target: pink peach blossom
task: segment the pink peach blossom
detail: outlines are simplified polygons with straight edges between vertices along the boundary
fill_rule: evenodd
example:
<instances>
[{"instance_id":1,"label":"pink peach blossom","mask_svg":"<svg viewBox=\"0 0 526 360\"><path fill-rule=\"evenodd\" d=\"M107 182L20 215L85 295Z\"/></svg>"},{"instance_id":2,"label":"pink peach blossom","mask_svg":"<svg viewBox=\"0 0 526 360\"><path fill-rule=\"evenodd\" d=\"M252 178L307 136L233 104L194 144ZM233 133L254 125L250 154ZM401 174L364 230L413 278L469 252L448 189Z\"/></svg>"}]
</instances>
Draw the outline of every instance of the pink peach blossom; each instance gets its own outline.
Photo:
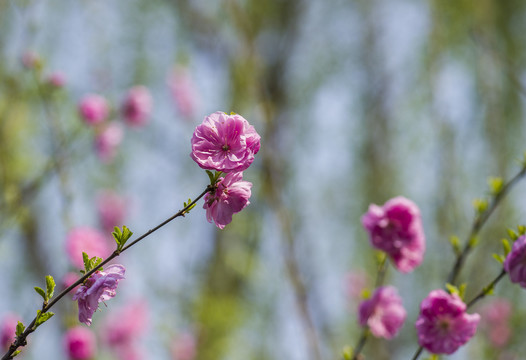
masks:
<instances>
[{"instance_id":1,"label":"pink peach blossom","mask_svg":"<svg viewBox=\"0 0 526 360\"><path fill-rule=\"evenodd\" d=\"M109 114L109 106L107 100L103 97L99 95L95 94L90 94L82 98L79 104L79 113L82 119L89 125L93 125L101 123L107 119Z\"/></svg>"},{"instance_id":2,"label":"pink peach blossom","mask_svg":"<svg viewBox=\"0 0 526 360\"><path fill-rule=\"evenodd\" d=\"M372 246L387 253L392 260L395 267L402 273L408 273L421 264L425 251L425 238L419 209L413 202L403 197L397 197L388 201L382 206L371 204L367 212L362 218L362 223L364 227L369 233L370 239Z\"/></svg>"},{"instance_id":3,"label":"pink peach blossom","mask_svg":"<svg viewBox=\"0 0 526 360\"><path fill-rule=\"evenodd\" d=\"M65 333L64 340L64 346L69 359L72 360L84 360L93 359L96 353L96 342L95 335L88 329L84 327L80 326L75 327L70 329Z\"/></svg>"},{"instance_id":4,"label":"pink peach blossom","mask_svg":"<svg viewBox=\"0 0 526 360\"><path fill-rule=\"evenodd\" d=\"M223 177L219 178L216 190L212 193L206 193L203 207L206 211L207 220L210 222L214 221L217 227L222 229L232 221L232 215L239 212L249 204L249 199L251 195L251 191L252 183L242 180L243 172L232 172Z\"/></svg>"},{"instance_id":5,"label":"pink peach blossom","mask_svg":"<svg viewBox=\"0 0 526 360\"><path fill-rule=\"evenodd\" d=\"M136 86L130 89L127 94L122 107L122 112L125 120L128 125L136 127L142 126L146 124L150 117L152 112L153 100L148 87L142 86Z\"/></svg>"},{"instance_id":6,"label":"pink peach blossom","mask_svg":"<svg viewBox=\"0 0 526 360\"><path fill-rule=\"evenodd\" d=\"M103 271L97 271L81 285L73 297L73 300L78 301L79 315L79 321L91 326L93 313L98 309L98 303L109 300L116 295L116 289L119 281L124 279L125 270L124 266L117 264L108 265Z\"/></svg>"},{"instance_id":7,"label":"pink peach blossom","mask_svg":"<svg viewBox=\"0 0 526 360\"><path fill-rule=\"evenodd\" d=\"M260 137L252 125L240 115L228 115L222 112L216 112L205 118L202 124L196 127L191 140L192 147L191 158L203 169L227 172L237 172L242 171L248 168L254 160L254 156L259 151L260 145Z\"/></svg>"},{"instance_id":8,"label":"pink peach blossom","mask_svg":"<svg viewBox=\"0 0 526 360\"><path fill-rule=\"evenodd\" d=\"M10 345L15 339L16 328L17 324L20 319L17 315L11 313L7 313L4 317L0 326L0 350L4 351L8 349Z\"/></svg>"},{"instance_id":9,"label":"pink peach blossom","mask_svg":"<svg viewBox=\"0 0 526 360\"><path fill-rule=\"evenodd\" d=\"M66 239L66 251L72 264L80 269L84 268L82 253L83 252L87 253L90 257L98 256L97 257L105 258L111 254L111 250L109 246L109 242L101 232L95 229L88 227L76 227L69 232Z\"/></svg>"},{"instance_id":10,"label":"pink peach blossom","mask_svg":"<svg viewBox=\"0 0 526 360\"><path fill-rule=\"evenodd\" d=\"M511 251L507 256L503 264L505 270L509 275L510 279L512 283L518 283L521 287L526 288L526 235L522 235L514 242Z\"/></svg>"},{"instance_id":11,"label":"pink peach blossom","mask_svg":"<svg viewBox=\"0 0 526 360\"><path fill-rule=\"evenodd\" d=\"M475 333L480 319L479 314L467 314L465 304L457 294L450 294L441 289L431 291L431 292L422 302L420 308L420 314L415 324L417 331L419 344L431 353L438 354L452 354L461 346L468 342Z\"/></svg>"},{"instance_id":12,"label":"pink peach blossom","mask_svg":"<svg viewBox=\"0 0 526 360\"><path fill-rule=\"evenodd\" d=\"M386 286L377 288L371 299L366 300L361 303L359 309L359 321L362 326L368 326L372 334L377 337L381 337L387 339L391 339L397 335L405 320L406 316L406 312L402 304L402 300L398 294L396 288L389 286Z\"/></svg>"},{"instance_id":13,"label":"pink peach blossom","mask_svg":"<svg viewBox=\"0 0 526 360\"><path fill-rule=\"evenodd\" d=\"M122 128L118 123L112 122L106 126L96 135L95 140L95 146L96 152L99 158L102 162L107 163L111 162L114 158L116 154L118 147L122 141L123 137L123 132Z\"/></svg>"},{"instance_id":14,"label":"pink peach blossom","mask_svg":"<svg viewBox=\"0 0 526 360\"><path fill-rule=\"evenodd\" d=\"M186 118L190 118L194 115L197 99L197 95L188 71L186 68L177 65L169 77L168 82L174 102L181 115Z\"/></svg>"}]
</instances>

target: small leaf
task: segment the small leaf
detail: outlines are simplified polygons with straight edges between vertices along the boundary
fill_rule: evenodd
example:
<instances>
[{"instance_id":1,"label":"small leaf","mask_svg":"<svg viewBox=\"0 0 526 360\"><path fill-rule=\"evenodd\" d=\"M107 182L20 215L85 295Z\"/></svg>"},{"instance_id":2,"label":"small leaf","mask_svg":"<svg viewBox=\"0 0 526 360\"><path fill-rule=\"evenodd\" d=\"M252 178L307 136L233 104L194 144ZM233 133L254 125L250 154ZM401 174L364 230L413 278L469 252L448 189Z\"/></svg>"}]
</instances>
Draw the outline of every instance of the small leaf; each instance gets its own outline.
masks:
<instances>
[{"instance_id":1,"label":"small leaf","mask_svg":"<svg viewBox=\"0 0 526 360\"><path fill-rule=\"evenodd\" d=\"M494 286L492 285L488 285L490 286L484 287L483 291L485 295L493 295L494 293Z\"/></svg>"},{"instance_id":2,"label":"small leaf","mask_svg":"<svg viewBox=\"0 0 526 360\"><path fill-rule=\"evenodd\" d=\"M37 319L35 323L35 329L48 320L55 314L51 312L49 312L41 313L41 310L37 310Z\"/></svg>"},{"instance_id":3,"label":"small leaf","mask_svg":"<svg viewBox=\"0 0 526 360\"><path fill-rule=\"evenodd\" d=\"M464 300L465 296L465 293L467 285L466 283L462 283L458 288L459 294L458 294L461 299Z\"/></svg>"},{"instance_id":4,"label":"small leaf","mask_svg":"<svg viewBox=\"0 0 526 360\"><path fill-rule=\"evenodd\" d=\"M504 254L505 255L507 256L511 251L511 246L508 240L506 239L502 239L501 241L503 246Z\"/></svg>"},{"instance_id":5,"label":"small leaf","mask_svg":"<svg viewBox=\"0 0 526 360\"><path fill-rule=\"evenodd\" d=\"M24 324L21 322L19 320L16 326L16 330L15 333L17 337L21 335L24 332L25 328Z\"/></svg>"},{"instance_id":6,"label":"small leaf","mask_svg":"<svg viewBox=\"0 0 526 360\"><path fill-rule=\"evenodd\" d=\"M490 177L488 180L488 185L489 183L490 190L493 195L498 195L502 190L504 186L504 182L503 178L499 177Z\"/></svg>"},{"instance_id":7,"label":"small leaf","mask_svg":"<svg viewBox=\"0 0 526 360\"><path fill-rule=\"evenodd\" d=\"M51 299L53 297L54 291L56 285L54 280L52 276L51 275L47 275L49 276L46 276L46 289L47 299Z\"/></svg>"},{"instance_id":8,"label":"small leaf","mask_svg":"<svg viewBox=\"0 0 526 360\"><path fill-rule=\"evenodd\" d=\"M38 287L34 287L35 291L40 295L41 295L44 300L45 301L49 300L48 299L45 292L42 288Z\"/></svg>"},{"instance_id":9,"label":"small leaf","mask_svg":"<svg viewBox=\"0 0 526 360\"><path fill-rule=\"evenodd\" d=\"M522 225L520 225L516 228L518 228L519 235L525 235L526 233L526 226Z\"/></svg>"},{"instance_id":10,"label":"small leaf","mask_svg":"<svg viewBox=\"0 0 526 360\"><path fill-rule=\"evenodd\" d=\"M469 241L469 245L470 247L474 247L478 244L479 240L480 239L476 236L473 236Z\"/></svg>"},{"instance_id":11,"label":"small leaf","mask_svg":"<svg viewBox=\"0 0 526 360\"><path fill-rule=\"evenodd\" d=\"M342 351L342 355L345 360L350 360L352 359L353 351L352 347L348 346L345 346Z\"/></svg>"},{"instance_id":12,"label":"small leaf","mask_svg":"<svg viewBox=\"0 0 526 360\"><path fill-rule=\"evenodd\" d=\"M508 235L513 241L517 240L518 236L513 229L508 228L507 231Z\"/></svg>"},{"instance_id":13,"label":"small leaf","mask_svg":"<svg viewBox=\"0 0 526 360\"><path fill-rule=\"evenodd\" d=\"M121 244L122 233L119 227L115 226L114 228L114 232L113 230L112 235L118 246L122 245Z\"/></svg>"},{"instance_id":14,"label":"small leaf","mask_svg":"<svg viewBox=\"0 0 526 360\"><path fill-rule=\"evenodd\" d=\"M123 224L123 228L121 240L121 244L124 245L129 238L133 235L133 231L132 233L129 228L124 225Z\"/></svg>"},{"instance_id":15,"label":"small leaf","mask_svg":"<svg viewBox=\"0 0 526 360\"><path fill-rule=\"evenodd\" d=\"M361 292L360 297L365 300L370 298L372 294L370 289L366 288L363 288Z\"/></svg>"},{"instance_id":16,"label":"small leaf","mask_svg":"<svg viewBox=\"0 0 526 360\"><path fill-rule=\"evenodd\" d=\"M449 240L456 255L460 255L461 251L460 242L460 238L459 240L458 236L451 236Z\"/></svg>"},{"instance_id":17,"label":"small leaf","mask_svg":"<svg viewBox=\"0 0 526 360\"><path fill-rule=\"evenodd\" d=\"M484 199L474 199L473 201L473 205L477 213L480 214L484 212L487 209L488 205L488 201Z\"/></svg>"},{"instance_id":18,"label":"small leaf","mask_svg":"<svg viewBox=\"0 0 526 360\"><path fill-rule=\"evenodd\" d=\"M446 288L450 294L455 294L459 295L460 292L458 288L455 286L451 284L447 283L446 286Z\"/></svg>"},{"instance_id":19,"label":"small leaf","mask_svg":"<svg viewBox=\"0 0 526 360\"><path fill-rule=\"evenodd\" d=\"M211 171L207 170L206 171L206 172L209 178L211 184L214 184L214 175Z\"/></svg>"},{"instance_id":20,"label":"small leaf","mask_svg":"<svg viewBox=\"0 0 526 360\"><path fill-rule=\"evenodd\" d=\"M87 273L89 270L89 257L87 253L83 252L82 253L83 260L84 266L84 267Z\"/></svg>"},{"instance_id":21,"label":"small leaf","mask_svg":"<svg viewBox=\"0 0 526 360\"><path fill-rule=\"evenodd\" d=\"M495 253L491 255L493 256L493 258L499 262L501 264L503 264L504 260L505 260L503 256Z\"/></svg>"},{"instance_id":22,"label":"small leaf","mask_svg":"<svg viewBox=\"0 0 526 360\"><path fill-rule=\"evenodd\" d=\"M12 355L12 357L14 357L18 355L19 353L20 355L21 350L16 350Z\"/></svg>"}]
</instances>

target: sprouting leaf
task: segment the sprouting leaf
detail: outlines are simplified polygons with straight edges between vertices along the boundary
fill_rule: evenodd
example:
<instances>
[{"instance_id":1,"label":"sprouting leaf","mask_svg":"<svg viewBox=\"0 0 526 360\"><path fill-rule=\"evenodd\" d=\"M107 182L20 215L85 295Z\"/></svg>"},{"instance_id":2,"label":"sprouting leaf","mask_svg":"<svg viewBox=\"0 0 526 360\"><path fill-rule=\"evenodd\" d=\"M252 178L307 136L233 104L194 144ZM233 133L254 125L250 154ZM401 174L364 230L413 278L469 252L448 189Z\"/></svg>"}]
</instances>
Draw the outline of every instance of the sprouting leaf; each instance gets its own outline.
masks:
<instances>
[{"instance_id":1,"label":"sprouting leaf","mask_svg":"<svg viewBox=\"0 0 526 360\"><path fill-rule=\"evenodd\" d=\"M477 213L480 214L484 212L488 207L488 201L484 199L480 199L480 198L478 199L474 199L473 201L473 205Z\"/></svg>"},{"instance_id":2,"label":"sprouting leaf","mask_svg":"<svg viewBox=\"0 0 526 360\"><path fill-rule=\"evenodd\" d=\"M446 286L446 288L450 294L455 294L459 295L460 293L459 289L455 286L449 283L447 283Z\"/></svg>"},{"instance_id":3,"label":"sprouting leaf","mask_svg":"<svg viewBox=\"0 0 526 360\"><path fill-rule=\"evenodd\" d=\"M34 326L35 328L35 329L48 320L55 314L51 312L48 312L42 313L41 310L37 310L37 318Z\"/></svg>"},{"instance_id":4,"label":"sprouting leaf","mask_svg":"<svg viewBox=\"0 0 526 360\"><path fill-rule=\"evenodd\" d=\"M465 293L467 285L467 283L462 283L458 288L459 294L458 294L461 299L464 299L465 297Z\"/></svg>"},{"instance_id":5,"label":"sprouting leaf","mask_svg":"<svg viewBox=\"0 0 526 360\"><path fill-rule=\"evenodd\" d=\"M490 177L488 180L488 185L489 183L490 190L493 195L497 195L501 192L504 187L504 182L503 178L499 177Z\"/></svg>"},{"instance_id":6,"label":"sprouting leaf","mask_svg":"<svg viewBox=\"0 0 526 360\"><path fill-rule=\"evenodd\" d=\"M122 233L119 227L115 226L114 228L114 232L113 230L112 235L118 246L122 245L121 244Z\"/></svg>"},{"instance_id":7,"label":"sprouting leaf","mask_svg":"<svg viewBox=\"0 0 526 360\"><path fill-rule=\"evenodd\" d=\"M519 235L525 235L526 233L526 226L522 225L520 225L516 228L518 228Z\"/></svg>"},{"instance_id":8,"label":"sprouting leaf","mask_svg":"<svg viewBox=\"0 0 526 360\"><path fill-rule=\"evenodd\" d=\"M47 275L46 278L46 291L47 299L51 299L53 297L54 291L56 285L54 280L52 276L51 275Z\"/></svg>"},{"instance_id":9,"label":"sprouting leaf","mask_svg":"<svg viewBox=\"0 0 526 360\"><path fill-rule=\"evenodd\" d=\"M511 240L515 241L518 237L518 234L512 229L508 228L507 230L508 236L509 236Z\"/></svg>"},{"instance_id":10,"label":"sprouting leaf","mask_svg":"<svg viewBox=\"0 0 526 360\"><path fill-rule=\"evenodd\" d=\"M90 270L88 270L89 264L89 257L87 253L83 252L82 253L83 261L85 270L88 271Z\"/></svg>"},{"instance_id":11,"label":"sprouting leaf","mask_svg":"<svg viewBox=\"0 0 526 360\"><path fill-rule=\"evenodd\" d=\"M36 286L35 288L34 286L35 291L40 295L41 295L44 301L47 301L48 299L45 292L42 288Z\"/></svg>"},{"instance_id":12,"label":"sprouting leaf","mask_svg":"<svg viewBox=\"0 0 526 360\"><path fill-rule=\"evenodd\" d=\"M511 246L508 240L506 239L502 239L501 241L503 246L504 254L504 255L508 255L511 251Z\"/></svg>"},{"instance_id":13,"label":"sprouting leaf","mask_svg":"<svg viewBox=\"0 0 526 360\"><path fill-rule=\"evenodd\" d=\"M500 264L504 264L503 263L505 259L503 255L500 255L495 253L491 255L493 256L493 258L499 262Z\"/></svg>"},{"instance_id":14,"label":"sprouting leaf","mask_svg":"<svg viewBox=\"0 0 526 360\"><path fill-rule=\"evenodd\" d=\"M460 255L461 251L460 240L458 237L459 236L451 236L449 240L456 255Z\"/></svg>"},{"instance_id":15,"label":"sprouting leaf","mask_svg":"<svg viewBox=\"0 0 526 360\"><path fill-rule=\"evenodd\" d=\"M17 350L10 356L14 357L18 355L19 353L20 355L21 350Z\"/></svg>"},{"instance_id":16,"label":"sprouting leaf","mask_svg":"<svg viewBox=\"0 0 526 360\"><path fill-rule=\"evenodd\" d=\"M214 184L214 175L211 171L207 170L206 171L206 172L209 178L211 184Z\"/></svg>"},{"instance_id":17,"label":"sprouting leaf","mask_svg":"<svg viewBox=\"0 0 526 360\"><path fill-rule=\"evenodd\" d=\"M342 355L345 360L350 360L352 359L353 351L352 347L350 346L345 346L342 351Z\"/></svg>"},{"instance_id":18,"label":"sprouting leaf","mask_svg":"<svg viewBox=\"0 0 526 360\"><path fill-rule=\"evenodd\" d=\"M16 328L16 329L15 333L17 337L19 336L24 332L25 328L24 324L22 322L18 321Z\"/></svg>"}]
</instances>

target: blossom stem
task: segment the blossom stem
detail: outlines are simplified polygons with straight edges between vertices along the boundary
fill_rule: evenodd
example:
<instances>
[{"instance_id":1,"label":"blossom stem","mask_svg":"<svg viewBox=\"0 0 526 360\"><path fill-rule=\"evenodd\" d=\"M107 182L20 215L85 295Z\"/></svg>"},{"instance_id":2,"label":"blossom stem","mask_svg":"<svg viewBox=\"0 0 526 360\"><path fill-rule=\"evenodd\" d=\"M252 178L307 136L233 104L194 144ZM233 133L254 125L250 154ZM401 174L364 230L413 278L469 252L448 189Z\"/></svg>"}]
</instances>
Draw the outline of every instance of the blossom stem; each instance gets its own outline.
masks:
<instances>
[{"instance_id":1,"label":"blossom stem","mask_svg":"<svg viewBox=\"0 0 526 360\"><path fill-rule=\"evenodd\" d=\"M417 360L423 351L423 347L421 345L417 350L412 358L412 360Z\"/></svg>"},{"instance_id":2,"label":"blossom stem","mask_svg":"<svg viewBox=\"0 0 526 360\"><path fill-rule=\"evenodd\" d=\"M491 281L489 285L485 287L471 300L466 304L466 307L469 308L477 302L483 298L488 295L488 294L501 279L505 276L506 272L504 269L503 269L496 278L492 281Z\"/></svg>"},{"instance_id":3,"label":"blossom stem","mask_svg":"<svg viewBox=\"0 0 526 360\"><path fill-rule=\"evenodd\" d=\"M52 307L68 293L77 286L81 284L97 271L98 271L109 262L120 255L121 253L153 233L173 220L178 217L184 216L205 194L214 190L215 189L214 185L208 185L202 193L181 210L155 227L149 230L129 244L124 247L119 251L115 250L110 256L100 263L100 265L88 272L68 287L55 297L49 303L43 302L41 310L41 314L48 312ZM15 352L18 348L27 344L27 336L36 330L35 324L36 324L38 317L35 317L32 321L20 335L16 337L15 341L11 345L1 360L12 360Z\"/></svg>"},{"instance_id":4,"label":"blossom stem","mask_svg":"<svg viewBox=\"0 0 526 360\"><path fill-rule=\"evenodd\" d=\"M352 360L358 360L361 352L365 345L369 336L370 332L368 328L369 327L365 327L362 332L357 344L353 350L353 355Z\"/></svg>"},{"instance_id":5,"label":"blossom stem","mask_svg":"<svg viewBox=\"0 0 526 360\"><path fill-rule=\"evenodd\" d=\"M447 282L455 286L459 274L464 264L465 260L473 247L472 239L477 236L483 226L497 207L514 185L526 175L526 165L523 165L522 169L508 182L501 189L492 199L491 203L487 209L476 217L472 225L471 230L463 248L459 255L457 256L456 261L450 274Z\"/></svg>"}]
</instances>

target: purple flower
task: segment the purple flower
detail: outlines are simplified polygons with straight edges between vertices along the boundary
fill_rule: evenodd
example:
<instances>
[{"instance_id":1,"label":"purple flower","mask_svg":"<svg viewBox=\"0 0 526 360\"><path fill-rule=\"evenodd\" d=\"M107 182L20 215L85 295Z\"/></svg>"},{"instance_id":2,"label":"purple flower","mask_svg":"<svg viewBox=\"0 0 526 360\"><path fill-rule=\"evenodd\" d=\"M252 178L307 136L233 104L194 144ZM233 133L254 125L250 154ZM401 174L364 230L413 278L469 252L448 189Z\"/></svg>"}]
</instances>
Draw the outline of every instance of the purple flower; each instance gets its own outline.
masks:
<instances>
[{"instance_id":1,"label":"purple flower","mask_svg":"<svg viewBox=\"0 0 526 360\"><path fill-rule=\"evenodd\" d=\"M64 337L64 346L70 360L85 360L92 359L96 352L96 340L94 334L88 329L80 326L76 326L76 327L69 329L66 333Z\"/></svg>"},{"instance_id":2,"label":"purple flower","mask_svg":"<svg viewBox=\"0 0 526 360\"><path fill-rule=\"evenodd\" d=\"M93 125L98 124L104 121L108 117L109 113L109 107L108 103L105 98L99 95L93 94L89 94L84 97L79 104L79 113L83 120L89 125Z\"/></svg>"},{"instance_id":3,"label":"purple flower","mask_svg":"<svg viewBox=\"0 0 526 360\"><path fill-rule=\"evenodd\" d=\"M368 326L372 334L377 337L381 337L388 339L395 337L405 321L406 316L406 312L402 304L402 301L396 289L391 286L385 286L377 288L371 299L362 302L359 307L359 321L362 326Z\"/></svg>"},{"instance_id":4,"label":"purple flower","mask_svg":"<svg viewBox=\"0 0 526 360\"><path fill-rule=\"evenodd\" d=\"M89 227L77 227L69 232L66 239L66 251L73 265L81 269L84 265L82 256L82 252L86 252L90 256L95 256L103 258L107 257L111 252L108 241L100 231Z\"/></svg>"},{"instance_id":5,"label":"purple flower","mask_svg":"<svg viewBox=\"0 0 526 360\"><path fill-rule=\"evenodd\" d=\"M142 126L148 121L151 114L153 101L150 92L146 86L135 86L129 90L123 104L122 111L124 118L128 125L136 127Z\"/></svg>"},{"instance_id":6,"label":"purple flower","mask_svg":"<svg viewBox=\"0 0 526 360\"><path fill-rule=\"evenodd\" d=\"M100 302L109 300L116 295L116 290L119 280L124 279L125 267L118 264L111 264L103 271L97 271L81 286L73 296L73 300L78 300L79 316L79 321L89 325L91 324L93 314L97 309Z\"/></svg>"},{"instance_id":7,"label":"purple flower","mask_svg":"<svg viewBox=\"0 0 526 360\"><path fill-rule=\"evenodd\" d=\"M505 270L509 275L510 279L512 283L518 283L522 287L526 288L526 235L522 235L513 244L511 252L508 254L503 264Z\"/></svg>"},{"instance_id":8,"label":"purple flower","mask_svg":"<svg viewBox=\"0 0 526 360\"><path fill-rule=\"evenodd\" d=\"M431 291L431 292L421 303L419 316L415 324L418 336L419 344L432 353L437 354L452 354L461 346L468 342L475 333L480 319L479 314L467 314L465 304L458 295L448 293L441 289Z\"/></svg>"},{"instance_id":9,"label":"purple flower","mask_svg":"<svg viewBox=\"0 0 526 360\"><path fill-rule=\"evenodd\" d=\"M411 271L422 262L425 251L425 238L419 209L413 202L403 197L397 197L388 201L381 207L371 203L367 213L361 219L364 227L369 233L370 239L372 246L387 253L391 258L396 268L403 273L407 273Z\"/></svg>"},{"instance_id":10,"label":"purple flower","mask_svg":"<svg viewBox=\"0 0 526 360\"><path fill-rule=\"evenodd\" d=\"M222 112L216 112L205 118L202 124L196 127L191 141L192 147L191 158L202 168L208 170L213 170L225 172L237 172L242 171L248 168L254 160L255 154L259 151L260 145L260 137L252 125L240 115L228 115Z\"/></svg>"},{"instance_id":11,"label":"purple flower","mask_svg":"<svg viewBox=\"0 0 526 360\"><path fill-rule=\"evenodd\" d=\"M249 204L249 199L251 195L251 191L252 183L242 180L243 172L232 172L223 177L219 178L216 190L212 193L206 193L203 207L206 211L206 215L209 222L214 221L217 227L222 229L232 221L232 215L239 212Z\"/></svg>"}]
</instances>

